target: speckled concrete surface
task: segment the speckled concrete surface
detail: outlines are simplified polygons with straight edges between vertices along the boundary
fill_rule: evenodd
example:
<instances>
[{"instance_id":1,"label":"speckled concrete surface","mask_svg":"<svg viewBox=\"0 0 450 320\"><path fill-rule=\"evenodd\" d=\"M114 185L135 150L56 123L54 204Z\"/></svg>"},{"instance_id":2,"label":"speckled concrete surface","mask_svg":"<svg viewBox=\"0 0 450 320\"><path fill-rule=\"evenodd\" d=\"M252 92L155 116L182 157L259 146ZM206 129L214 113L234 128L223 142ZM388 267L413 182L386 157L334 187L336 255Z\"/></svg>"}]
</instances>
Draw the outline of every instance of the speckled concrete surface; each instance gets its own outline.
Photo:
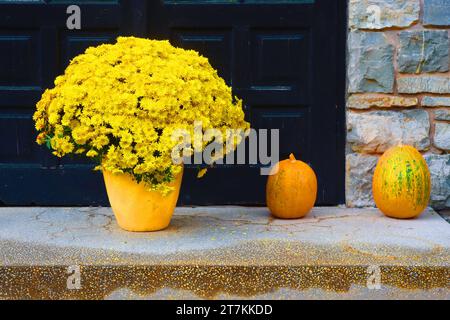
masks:
<instances>
[{"instance_id":1,"label":"speckled concrete surface","mask_svg":"<svg viewBox=\"0 0 450 320\"><path fill-rule=\"evenodd\" d=\"M400 298L450 298L450 224L430 209L416 220L398 220L387 218L374 209L317 208L305 219L288 221L271 219L266 208L220 207L208 208L178 208L169 229L155 233L129 233L119 229L109 208L0 208L0 298L140 298L173 298L182 297L217 298L255 297L264 298L377 298L381 297ZM81 265L84 286L82 290L66 290L67 270L68 265ZM368 266L380 267L383 290L367 290Z\"/></svg>"},{"instance_id":2,"label":"speckled concrete surface","mask_svg":"<svg viewBox=\"0 0 450 320\"><path fill-rule=\"evenodd\" d=\"M203 265L316 265L365 265L369 264L404 265L448 266L450 259L450 225L430 209L417 220L398 220L387 218L374 209L315 208L307 218L296 220L280 220L272 219L265 208L224 207L220 208L203 208L178 208L170 227L164 231L153 233L129 233L119 229L109 208L0 208L0 257L3 264L8 266L19 265L63 265L74 263L94 265L165 264L193 263Z\"/></svg>"}]
</instances>

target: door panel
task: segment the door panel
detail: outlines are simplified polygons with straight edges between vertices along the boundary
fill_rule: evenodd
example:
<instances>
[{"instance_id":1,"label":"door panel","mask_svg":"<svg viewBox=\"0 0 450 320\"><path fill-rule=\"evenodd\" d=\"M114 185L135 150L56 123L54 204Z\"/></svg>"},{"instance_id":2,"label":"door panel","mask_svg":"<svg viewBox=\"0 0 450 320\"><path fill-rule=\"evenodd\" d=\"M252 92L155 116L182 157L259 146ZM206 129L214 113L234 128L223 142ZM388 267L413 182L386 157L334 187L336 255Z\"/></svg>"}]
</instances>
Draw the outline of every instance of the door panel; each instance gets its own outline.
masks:
<instances>
[{"instance_id":1,"label":"door panel","mask_svg":"<svg viewBox=\"0 0 450 320\"><path fill-rule=\"evenodd\" d=\"M173 29L171 36L172 44L188 49L196 50L200 52L209 59L210 63L219 71L219 75L229 83L231 80L231 62L229 58L232 54L233 47L232 46L232 33L230 29L207 30L195 29Z\"/></svg>"}]
</instances>

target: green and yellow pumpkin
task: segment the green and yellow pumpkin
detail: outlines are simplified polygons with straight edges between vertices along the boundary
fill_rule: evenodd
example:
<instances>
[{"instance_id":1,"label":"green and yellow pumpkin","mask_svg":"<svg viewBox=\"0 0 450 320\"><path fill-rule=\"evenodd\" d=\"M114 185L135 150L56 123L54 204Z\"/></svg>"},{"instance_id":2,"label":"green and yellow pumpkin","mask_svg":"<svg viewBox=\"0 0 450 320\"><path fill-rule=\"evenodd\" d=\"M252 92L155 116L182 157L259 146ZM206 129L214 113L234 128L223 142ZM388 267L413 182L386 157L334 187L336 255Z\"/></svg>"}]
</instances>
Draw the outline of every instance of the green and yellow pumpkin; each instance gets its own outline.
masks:
<instances>
[{"instance_id":1,"label":"green and yellow pumpkin","mask_svg":"<svg viewBox=\"0 0 450 320\"><path fill-rule=\"evenodd\" d=\"M422 156L414 147L406 145L400 145L391 148L384 153L380 158L376 167L373 179L373 194L374 200L378 208L387 216L395 218L407 219L419 216L427 206L430 198L430 185L431 187L430 173L426 162Z\"/></svg>"}]
</instances>

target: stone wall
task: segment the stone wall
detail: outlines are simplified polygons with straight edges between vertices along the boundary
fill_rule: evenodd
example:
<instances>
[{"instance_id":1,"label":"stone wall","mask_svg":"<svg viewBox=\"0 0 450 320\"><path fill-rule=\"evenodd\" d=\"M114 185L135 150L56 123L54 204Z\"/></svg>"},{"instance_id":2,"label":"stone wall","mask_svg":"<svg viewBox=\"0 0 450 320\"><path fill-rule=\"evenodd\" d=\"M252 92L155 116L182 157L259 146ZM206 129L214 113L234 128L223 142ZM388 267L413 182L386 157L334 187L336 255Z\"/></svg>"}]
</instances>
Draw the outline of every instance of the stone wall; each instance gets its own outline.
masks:
<instances>
[{"instance_id":1,"label":"stone wall","mask_svg":"<svg viewBox=\"0 0 450 320\"><path fill-rule=\"evenodd\" d=\"M371 190L372 175L379 156L390 147L399 143L409 144L414 146L423 153L429 165L432 176L432 190L431 205L436 209L450 208L450 81L449 60L450 0L349 0L348 70L347 130L346 189L347 205L351 207L374 206Z\"/></svg>"}]
</instances>

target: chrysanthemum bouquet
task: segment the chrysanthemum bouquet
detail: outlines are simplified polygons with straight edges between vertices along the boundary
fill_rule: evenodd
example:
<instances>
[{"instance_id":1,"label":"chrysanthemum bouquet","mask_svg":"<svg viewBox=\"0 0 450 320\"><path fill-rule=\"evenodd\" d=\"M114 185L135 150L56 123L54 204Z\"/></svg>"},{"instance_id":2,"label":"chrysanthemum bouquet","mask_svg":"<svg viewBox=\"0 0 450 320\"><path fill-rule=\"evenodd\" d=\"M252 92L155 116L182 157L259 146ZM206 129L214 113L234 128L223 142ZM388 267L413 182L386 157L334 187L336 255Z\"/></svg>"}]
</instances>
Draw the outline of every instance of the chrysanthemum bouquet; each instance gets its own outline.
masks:
<instances>
[{"instance_id":1,"label":"chrysanthemum bouquet","mask_svg":"<svg viewBox=\"0 0 450 320\"><path fill-rule=\"evenodd\" d=\"M63 75L56 78L54 88L46 90L38 104L34 118L39 135L36 142L46 145L58 158L70 154L81 154L93 159L98 164L97 169L107 170L113 173L129 173L139 182L143 181L152 189L164 191L181 168L172 162L172 150L177 144L172 135L175 130L183 129L194 135L194 122L201 121L203 129L214 128L224 132L228 129L246 129L250 126L244 120L242 101L233 97L231 90L217 74L206 58L193 51L172 47L168 41L158 41L129 37L120 37L115 45L107 44L87 49L85 53L73 59ZM199 148L204 149L209 143L205 140Z\"/></svg>"}]
</instances>

